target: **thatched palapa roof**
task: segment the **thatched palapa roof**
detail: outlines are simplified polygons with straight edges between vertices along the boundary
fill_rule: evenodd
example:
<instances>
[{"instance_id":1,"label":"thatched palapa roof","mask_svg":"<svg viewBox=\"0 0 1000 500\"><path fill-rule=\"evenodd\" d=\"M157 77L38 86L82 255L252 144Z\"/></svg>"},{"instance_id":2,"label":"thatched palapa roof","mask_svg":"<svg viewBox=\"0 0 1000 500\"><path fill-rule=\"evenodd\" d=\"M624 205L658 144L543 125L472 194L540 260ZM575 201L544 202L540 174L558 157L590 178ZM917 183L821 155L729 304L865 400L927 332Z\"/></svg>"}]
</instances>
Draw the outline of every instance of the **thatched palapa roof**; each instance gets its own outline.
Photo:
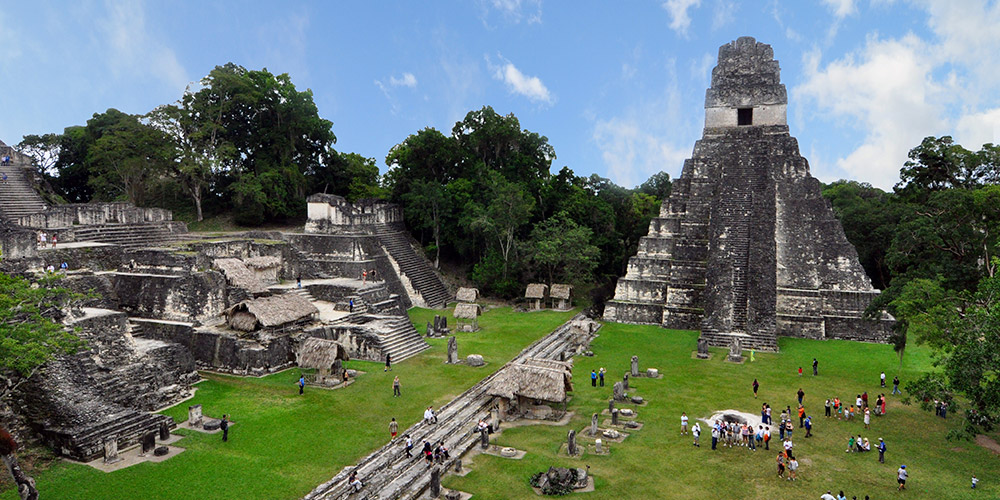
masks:
<instances>
[{"instance_id":1,"label":"thatched palapa roof","mask_svg":"<svg viewBox=\"0 0 1000 500\"><path fill-rule=\"evenodd\" d=\"M455 308L453 315L455 318L462 319L474 319L481 315L481 306L473 303L458 303Z\"/></svg>"},{"instance_id":2,"label":"thatched palapa roof","mask_svg":"<svg viewBox=\"0 0 1000 500\"><path fill-rule=\"evenodd\" d=\"M297 321L320 312L317 308L302 296L292 293L284 294L247 300L235 305L226 311L227 318L231 327L246 331L252 331L258 325L265 327L273 327Z\"/></svg>"},{"instance_id":3,"label":"thatched palapa roof","mask_svg":"<svg viewBox=\"0 0 1000 500\"><path fill-rule=\"evenodd\" d=\"M527 286L525 294L525 298L532 299L544 299L548 288L548 286L544 284L532 283Z\"/></svg>"},{"instance_id":4,"label":"thatched palapa roof","mask_svg":"<svg viewBox=\"0 0 1000 500\"><path fill-rule=\"evenodd\" d=\"M460 287L457 292L456 299L460 302L475 302L479 296L479 292L477 288Z\"/></svg>"},{"instance_id":5,"label":"thatched palapa roof","mask_svg":"<svg viewBox=\"0 0 1000 500\"><path fill-rule=\"evenodd\" d=\"M489 394L509 399L513 399L518 396L552 402L565 402L567 398L567 392L572 391L571 379L572 375L571 367L568 363L551 360L528 358L524 363L514 364L505 367L492 382L488 390Z\"/></svg>"},{"instance_id":6,"label":"thatched palapa roof","mask_svg":"<svg viewBox=\"0 0 1000 500\"><path fill-rule=\"evenodd\" d=\"M571 297L573 286L568 284L553 284L550 291L550 297L557 299L564 299L569 300Z\"/></svg>"},{"instance_id":7,"label":"thatched palapa roof","mask_svg":"<svg viewBox=\"0 0 1000 500\"><path fill-rule=\"evenodd\" d=\"M241 260L233 258L221 258L213 260L213 266L221 270L231 285L245 289L254 294L266 291L266 287L256 276Z\"/></svg>"},{"instance_id":8,"label":"thatched palapa roof","mask_svg":"<svg viewBox=\"0 0 1000 500\"><path fill-rule=\"evenodd\" d=\"M327 370L331 368L336 360L349 360L348 355L343 345L335 341L313 337L309 337L300 343L296 356L298 366L303 368L320 369Z\"/></svg>"},{"instance_id":9,"label":"thatched palapa roof","mask_svg":"<svg viewBox=\"0 0 1000 500\"><path fill-rule=\"evenodd\" d=\"M257 270L278 267L281 265L281 261L278 257L270 256L260 256L256 257L252 257L242 260L248 268L252 268Z\"/></svg>"}]
</instances>

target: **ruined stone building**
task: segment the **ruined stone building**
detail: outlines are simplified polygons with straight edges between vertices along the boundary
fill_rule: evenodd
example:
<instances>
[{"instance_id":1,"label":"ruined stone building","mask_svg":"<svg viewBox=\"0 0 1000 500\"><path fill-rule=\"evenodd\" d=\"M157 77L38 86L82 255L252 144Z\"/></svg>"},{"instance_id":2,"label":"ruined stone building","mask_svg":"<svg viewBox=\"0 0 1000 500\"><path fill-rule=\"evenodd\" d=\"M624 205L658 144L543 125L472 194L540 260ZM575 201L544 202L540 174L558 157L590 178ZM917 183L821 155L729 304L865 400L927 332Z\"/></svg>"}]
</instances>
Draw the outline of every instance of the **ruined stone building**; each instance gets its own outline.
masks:
<instances>
[{"instance_id":1,"label":"ruined stone building","mask_svg":"<svg viewBox=\"0 0 1000 500\"><path fill-rule=\"evenodd\" d=\"M605 311L605 320L629 323L658 324L671 329L698 329L711 345L723 346L740 337L745 348L777 350L777 335L826 339L887 340L892 319L887 316L880 321L864 321L861 314L879 292L873 288L829 203L821 195L819 181L812 177L786 122L787 95L771 47L747 36L722 46L705 102L705 128L671 193L650 225Z\"/></svg>"}]
</instances>

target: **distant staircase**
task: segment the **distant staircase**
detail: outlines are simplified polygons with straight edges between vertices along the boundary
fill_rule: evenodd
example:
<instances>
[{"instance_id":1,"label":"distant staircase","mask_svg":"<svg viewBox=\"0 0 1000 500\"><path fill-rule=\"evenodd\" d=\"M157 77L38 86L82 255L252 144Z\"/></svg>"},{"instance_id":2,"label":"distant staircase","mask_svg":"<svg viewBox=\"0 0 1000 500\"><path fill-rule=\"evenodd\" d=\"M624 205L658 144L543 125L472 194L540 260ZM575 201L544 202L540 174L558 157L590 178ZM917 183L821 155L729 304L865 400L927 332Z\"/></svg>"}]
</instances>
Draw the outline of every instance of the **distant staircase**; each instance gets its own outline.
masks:
<instances>
[{"instance_id":1,"label":"distant staircase","mask_svg":"<svg viewBox=\"0 0 1000 500\"><path fill-rule=\"evenodd\" d=\"M409 280L414 289L419 292L428 308L444 308L453 297L428 261L415 252L404 232L387 225L377 227L375 233L382 245L399 266L400 274L405 275Z\"/></svg>"},{"instance_id":2,"label":"distant staircase","mask_svg":"<svg viewBox=\"0 0 1000 500\"><path fill-rule=\"evenodd\" d=\"M158 223L154 224L108 224L81 226L74 231L76 241L89 241L103 243L117 244L127 248L138 248L155 246L187 238L187 234L182 223Z\"/></svg>"},{"instance_id":3,"label":"distant staircase","mask_svg":"<svg viewBox=\"0 0 1000 500\"><path fill-rule=\"evenodd\" d=\"M47 207L45 203L34 189L30 178L31 172L31 166L25 162L20 155L11 154L12 160L11 165L0 165L0 180L3 174L7 175L6 183L0 182L0 218L10 221L13 221L20 217L44 211ZM0 158L8 154L2 151L7 148L0 147Z\"/></svg>"}]
</instances>

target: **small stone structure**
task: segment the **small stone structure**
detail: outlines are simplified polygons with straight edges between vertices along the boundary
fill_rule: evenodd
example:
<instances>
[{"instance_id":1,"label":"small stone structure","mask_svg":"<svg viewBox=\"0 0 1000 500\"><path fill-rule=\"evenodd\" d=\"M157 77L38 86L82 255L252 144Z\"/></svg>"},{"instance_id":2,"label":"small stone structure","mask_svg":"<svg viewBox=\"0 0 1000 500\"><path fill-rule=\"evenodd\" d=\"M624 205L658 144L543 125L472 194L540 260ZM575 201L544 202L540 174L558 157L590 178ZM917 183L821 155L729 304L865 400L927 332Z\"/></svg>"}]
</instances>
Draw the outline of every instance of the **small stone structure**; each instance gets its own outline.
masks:
<instances>
[{"instance_id":1,"label":"small stone structure","mask_svg":"<svg viewBox=\"0 0 1000 500\"><path fill-rule=\"evenodd\" d=\"M435 466L431 472L431 476L429 489L430 497L433 498L438 498L441 493L441 467Z\"/></svg>"},{"instance_id":2,"label":"small stone structure","mask_svg":"<svg viewBox=\"0 0 1000 500\"><path fill-rule=\"evenodd\" d=\"M553 284L550 290L551 307L556 310L563 311L568 310L572 308L572 296L573 286L568 284Z\"/></svg>"},{"instance_id":3,"label":"small stone structure","mask_svg":"<svg viewBox=\"0 0 1000 500\"><path fill-rule=\"evenodd\" d=\"M732 338L729 348L729 353L727 357L727 361L739 363L743 361L742 350L742 342L740 338Z\"/></svg>"},{"instance_id":4,"label":"small stone structure","mask_svg":"<svg viewBox=\"0 0 1000 500\"><path fill-rule=\"evenodd\" d=\"M447 324L447 319L445 316L435 315L432 322L427 322L427 337L441 337L449 333L450 331Z\"/></svg>"},{"instance_id":5,"label":"small stone structure","mask_svg":"<svg viewBox=\"0 0 1000 500\"><path fill-rule=\"evenodd\" d=\"M287 293L279 295L258 298L241 302L226 310L226 319L229 326L234 329L249 332L262 328L270 330L275 330L304 324L313 320L319 312L318 308L303 297L297 294Z\"/></svg>"},{"instance_id":6,"label":"small stone structure","mask_svg":"<svg viewBox=\"0 0 1000 500\"><path fill-rule=\"evenodd\" d=\"M296 363L300 368L315 369L317 373L306 376L306 382L312 385L331 387L336 386L344 382L344 371L342 362L350 359L346 350L338 341L309 337L300 342L296 355Z\"/></svg>"},{"instance_id":7,"label":"small stone structure","mask_svg":"<svg viewBox=\"0 0 1000 500\"><path fill-rule=\"evenodd\" d=\"M526 286L525 297L528 302L528 310L541 310L544 308L544 304L547 294L548 286L544 284L533 283Z\"/></svg>"},{"instance_id":8,"label":"small stone structure","mask_svg":"<svg viewBox=\"0 0 1000 500\"><path fill-rule=\"evenodd\" d=\"M462 331L469 332L479 331L478 318L482 313L482 309L480 305L472 303L458 303L455 308L453 315L456 318L457 328Z\"/></svg>"},{"instance_id":9,"label":"small stone structure","mask_svg":"<svg viewBox=\"0 0 1000 500\"><path fill-rule=\"evenodd\" d=\"M515 417L525 413L536 400L552 404L564 404L567 400L567 392L572 391L572 368L570 363L538 358L528 358L522 363L517 363L506 366L496 377L487 390L489 394L500 397L500 408L501 414ZM562 415L553 413L551 418L558 418Z\"/></svg>"},{"instance_id":10,"label":"small stone structure","mask_svg":"<svg viewBox=\"0 0 1000 500\"><path fill-rule=\"evenodd\" d=\"M450 336L448 342L447 359L447 363L452 364L457 364L458 362L457 341L455 336Z\"/></svg>"},{"instance_id":11,"label":"small stone structure","mask_svg":"<svg viewBox=\"0 0 1000 500\"><path fill-rule=\"evenodd\" d=\"M478 300L479 296L479 292L477 288L462 287L457 290L456 296L456 300L460 302L470 303L474 303Z\"/></svg>"},{"instance_id":12,"label":"small stone structure","mask_svg":"<svg viewBox=\"0 0 1000 500\"><path fill-rule=\"evenodd\" d=\"M109 464L113 464L122 460L119 455L117 437L111 436L104 441L104 463Z\"/></svg>"},{"instance_id":13,"label":"small stone structure","mask_svg":"<svg viewBox=\"0 0 1000 500\"><path fill-rule=\"evenodd\" d=\"M473 367L480 367L485 365L485 362L483 356L478 354L469 354L466 359L466 365Z\"/></svg>"},{"instance_id":14,"label":"small stone structure","mask_svg":"<svg viewBox=\"0 0 1000 500\"><path fill-rule=\"evenodd\" d=\"M697 342L697 358L702 359L707 359L710 357L708 340L704 338L699 338Z\"/></svg>"},{"instance_id":15,"label":"small stone structure","mask_svg":"<svg viewBox=\"0 0 1000 500\"><path fill-rule=\"evenodd\" d=\"M599 438L595 440L595 452L599 454L603 453L603 444L602 440Z\"/></svg>"},{"instance_id":16,"label":"small stone structure","mask_svg":"<svg viewBox=\"0 0 1000 500\"><path fill-rule=\"evenodd\" d=\"M598 419L599 417L597 413L593 413L592 417L589 434L592 436L596 436L598 432Z\"/></svg>"},{"instance_id":17,"label":"small stone structure","mask_svg":"<svg viewBox=\"0 0 1000 500\"><path fill-rule=\"evenodd\" d=\"M572 456L576 456L580 453L577 446L576 435L576 430L570 429L567 436L567 451L568 455Z\"/></svg>"},{"instance_id":18,"label":"small stone structure","mask_svg":"<svg viewBox=\"0 0 1000 500\"><path fill-rule=\"evenodd\" d=\"M194 427L201 426L203 421L202 406L201 404L193 405L188 407L188 418L187 422L190 427Z\"/></svg>"},{"instance_id":19,"label":"small stone structure","mask_svg":"<svg viewBox=\"0 0 1000 500\"><path fill-rule=\"evenodd\" d=\"M612 425L619 425L619 417L620 411L617 409L613 409L611 412L612 422L611 420Z\"/></svg>"},{"instance_id":20,"label":"small stone structure","mask_svg":"<svg viewBox=\"0 0 1000 500\"><path fill-rule=\"evenodd\" d=\"M639 371L638 356L633 355L631 358L631 376L636 377L640 376L639 375Z\"/></svg>"},{"instance_id":21,"label":"small stone structure","mask_svg":"<svg viewBox=\"0 0 1000 500\"><path fill-rule=\"evenodd\" d=\"M616 382L613 386L613 401L625 401L625 390L623 382Z\"/></svg>"},{"instance_id":22,"label":"small stone structure","mask_svg":"<svg viewBox=\"0 0 1000 500\"><path fill-rule=\"evenodd\" d=\"M821 183L810 175L808 162L801 156L796 139L790 135L786 119L787 95L772 48L747 36L721 46L705 101L705 128L683 170L640 243L603 314L606 320L628 323L655 324L672 329L699 330L711 346L728 347L733 336L744 336L744 347L776 351L778 335L823 339L842 339L887 342L891 334L892 318L885 314L878 322L863 319L864 310L879 293L872 285L829 202L821 194Z\"/></svg>"},{"instance_id":23,"label":"small stone structure","mask_svg":"<svg viewBox=\"0 0 1000 500\"><path fill-rule=\"evenodd\" d=\"M547 472L534 474L530 480L531 485L540 489L543 494L548 495L564 495L572 492L573 490L586 488L589 484L589 480L586 470L579 468L570 469L564 468L551 467Z\"/></svg>"}]
</instances>

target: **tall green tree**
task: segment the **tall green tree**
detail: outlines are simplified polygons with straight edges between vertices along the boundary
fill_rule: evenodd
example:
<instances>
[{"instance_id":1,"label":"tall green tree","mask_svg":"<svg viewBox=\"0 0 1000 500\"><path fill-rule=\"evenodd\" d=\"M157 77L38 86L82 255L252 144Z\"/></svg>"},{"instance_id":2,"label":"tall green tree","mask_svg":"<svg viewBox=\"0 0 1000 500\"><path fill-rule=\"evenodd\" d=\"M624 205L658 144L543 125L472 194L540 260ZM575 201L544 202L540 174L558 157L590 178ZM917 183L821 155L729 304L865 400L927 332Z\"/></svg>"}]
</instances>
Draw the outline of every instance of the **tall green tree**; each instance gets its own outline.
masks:
<instances>
[{"instance_id":1,"label":"tall green tree","mask_svg":"<svg viewBox=\"0 0 1000 500\"><path fill-rule=\"evenodd\" d=\"M489 171L487 183L487 192L485 198L485 205L475 206L476 218L472 223L473 228L487 234L497 245L503 261L503 278L506 279L512 254L518 242L518 231L530 218L534 205L534 201L520 184L509 181L497 171Z\"/></svg>"},{"instance_id":2,"label":"tall green tree","mask_svg":"<svg viewBox=\"0 0 1000 500\"><path fill-rule=\"evenodd\" d=\"M126 200L138 206L144 205L150 182L162 176L174 160L174 152L166 134L141 122L138 117L127 115L109 128L89 147L87 161L90 165L90 177L88 181L98 199L105 201Z\"/></svg>"},{"instance_id":3,"label":"tall green tree","mask_svg":"<svg viewBox=\"0 0 1000 500\"><path fill-rule=\"evenodd\" d=\"M532 261L544 271L549 286L558 278L560 282L576 284L589 283L592 279L594 270L598 263L599 249L590 243L594 233L587 227L577 224L563 211L536 225L531 232L530 238L526 243L526 253Z\"/></svg>"}]
</instances>

